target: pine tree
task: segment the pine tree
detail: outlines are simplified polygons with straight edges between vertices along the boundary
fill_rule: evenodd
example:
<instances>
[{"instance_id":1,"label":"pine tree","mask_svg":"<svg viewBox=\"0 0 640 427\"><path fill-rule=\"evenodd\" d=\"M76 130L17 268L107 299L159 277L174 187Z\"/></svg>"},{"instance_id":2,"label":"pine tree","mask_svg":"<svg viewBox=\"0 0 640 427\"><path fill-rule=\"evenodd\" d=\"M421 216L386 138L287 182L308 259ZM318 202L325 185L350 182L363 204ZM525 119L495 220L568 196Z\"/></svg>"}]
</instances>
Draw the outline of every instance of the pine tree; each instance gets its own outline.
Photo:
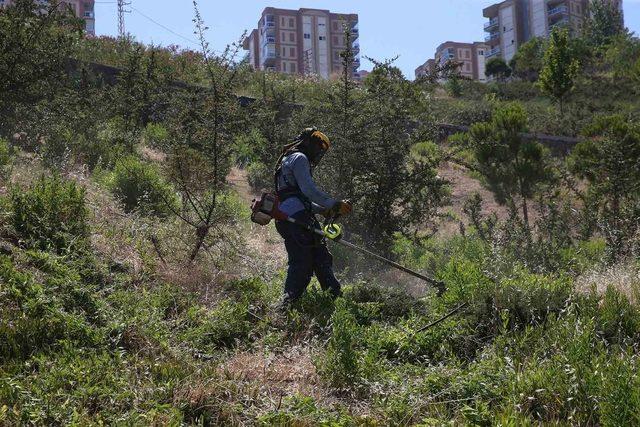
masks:
<instances>
[{"instance_id":1,"label":"pine tree","mask_svg":"<svg viewBox=\"0 0 640 427\"><path fill-rule=\"evenodd\" d=\"M515 206L516 198L520 198L524 224L530 230L530 221L528 205L527 201L535 195L542 184L550 180L551 175L545 151L538 142L524 140L521 134L527 130L527 116L523 106L514 103L498 109L490 122L474 124L470 131L471 146L477 165L477 169L482 176L485 183L493 193L498 203Z\"/></svg>"}]
</instances>

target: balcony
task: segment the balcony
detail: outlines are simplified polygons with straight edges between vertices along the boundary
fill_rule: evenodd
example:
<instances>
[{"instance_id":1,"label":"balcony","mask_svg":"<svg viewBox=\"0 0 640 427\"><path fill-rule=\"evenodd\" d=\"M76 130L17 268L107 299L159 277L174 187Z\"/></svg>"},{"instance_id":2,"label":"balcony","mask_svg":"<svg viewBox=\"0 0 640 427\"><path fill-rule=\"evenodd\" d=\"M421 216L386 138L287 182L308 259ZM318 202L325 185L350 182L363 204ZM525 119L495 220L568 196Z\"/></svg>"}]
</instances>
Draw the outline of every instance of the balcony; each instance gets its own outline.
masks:
<instances>
[{"instance_id":1,"label":"balcony","mask_svg":"<svg viewBox=\"0 0 640 427\"><path fill-rule=\"evenodd\" d=\"M265 28L275 28L275 17L272 15L265 15L263 19L262 26Z\"/></svg>"},{"instance_id":2,"label":"balcony","mask_svg":"<svg viewBox=\"0 0 640 427\"><path fill-rule=\"evenodd\" d=\"M501 52L500 46L490 50L486 52L486 58L494 57L495 56L499 55Z\"/></svg>"},{"instance_id":3,"label":"balcony","mask_svg":"<svg viewBox=\"0 0 640 427\"><path fill-rule=\"evenodd\" d=\"M568 14L568 9L566 5L563 5L555 7L548 9L548 16L550 17L555 16L561 14L565 15Z\"/></svg>"},{"instance_id":4,"label":"balcony","mask_svg":"<svg viewBox=\"0 0 640 427\"><path fill-rule=\"evenodd\" d=\"M499 18L497 17L493 17L495 18L491 18L488 22L485 22L484 26L484 30L488 32L493 32L499 25Z\"/></svg>"},{"instance_id":5,"label":"balcony","mask_svg":"<svg viewBox=\"0 0 640 427\"><path fill-rule=\"evenodd\" d=\"M92 11L85 11L84 14L84 18L88 18L93 19L94 17L94 12Z\"/></svg>"},{"instance_id":6,"label":"balcony","mask_svg":"<svg viewBox=\"0 0 640 427\"><path fill-rule=\"evenodd\" d=\"M500 32L493 32L491 33L485 37L485 42L489 42L500 38Z\"/></svg>"},{"instance_id":7,"label":"balcony","mask_svg":"<svg viewBox=\"0 0 640 427\"><path fill-rule=\"evenodd\" d=\"M265 46L269 44L273 44L276 43L276 39L275 36L268 36L263 38L263 46Z\"/></svg>"}]
</instances>

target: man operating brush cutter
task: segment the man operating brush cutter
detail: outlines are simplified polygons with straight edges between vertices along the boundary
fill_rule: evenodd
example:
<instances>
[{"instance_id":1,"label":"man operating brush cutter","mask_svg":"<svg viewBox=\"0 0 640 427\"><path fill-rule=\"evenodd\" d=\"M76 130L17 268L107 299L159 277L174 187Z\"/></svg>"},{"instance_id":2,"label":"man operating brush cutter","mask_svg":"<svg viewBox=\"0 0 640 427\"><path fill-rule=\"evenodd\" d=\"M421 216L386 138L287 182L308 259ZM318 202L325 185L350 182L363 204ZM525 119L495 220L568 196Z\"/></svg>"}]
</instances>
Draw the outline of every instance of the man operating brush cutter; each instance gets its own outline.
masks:
<instances>
[{"instance_id":1,"label":"man operating brush cutter","mask_svg":"<svg viewBox=\"0 0 640 427\"><path fill-rule=\"evenodd\" d=\"M330 141L326 135L314 128L307 128L299 135L294 142L286 146L276 165L274 180L276 194L264 193L260 201L254 201L252 208L252 221L262 225L268 224L272 218L276 220L276 229L284 239L288 257L288 269L283 298L283 307L288 306L303 294L310 282L311 277L315 274L323 290L328 290L335 298L341 294L341 287L333 272L333 258L326 245L327 238L422 279L437 287L440 293L444 288L443 284L404 267L394 262L341 239L341 231L339 226L332 223L338 218L352 212L352 204L346 200L338 201L318 189L312 178L312 172L330 147ZM327 220L323 229L316 218L315 214L322 214Z\"/></svg>"}]
</instances>

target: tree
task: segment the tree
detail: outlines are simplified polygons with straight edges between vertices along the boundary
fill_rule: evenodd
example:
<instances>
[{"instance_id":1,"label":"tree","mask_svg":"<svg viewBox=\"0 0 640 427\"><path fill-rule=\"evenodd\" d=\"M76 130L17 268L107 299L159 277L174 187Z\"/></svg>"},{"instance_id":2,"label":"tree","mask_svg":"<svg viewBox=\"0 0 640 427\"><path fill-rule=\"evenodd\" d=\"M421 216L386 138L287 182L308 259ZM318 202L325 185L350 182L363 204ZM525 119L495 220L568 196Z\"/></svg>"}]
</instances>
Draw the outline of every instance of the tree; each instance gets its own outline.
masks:
<instances>
[{"instance_id":1,"label":"tree","mask_svg":"<svg viewBox=\"0 0 640 427\"><path fill-rule=\"evenodd\" d=\"M502 81L509 77L512 71L506 62L502 58L496 57L488 60L486 64L486 68L485 72L487 76L494 77L499 80Z\"/></svg>"},{"instance_id":2,"label":"tree","mask_svg":"<svg viewBox=\"0 0 640 427\"><path fill-rule=\"evenodd\" d=\"M60 1L51 1L47 6L35 0L18 0L12 5L0 10L0 135L17 130L13 127L20 114L21 105L31 110L38 101L49 98L61 88L66 81L65 65L78 39L82 37L82 21L74 17L72 13L59 7Z\"/></svg>"},{"instance_id":3,"label":"tree","mask_svg":"<svg viewBox=\"0 0 640 427\"><path fill-rule=\"evenodd\" d=\"M345 219L350 229L383 250L388 249L396 233L401 233L409 237L418 238L430 233L439 207L447 203L447 182L438 175L437 167L442 159L436 146L418 147L424 134L416 123L417 109L424 110L428 108L420 86L408 81L391 61L380 62L374 60L375 67L362 85L347 86L348 79L333 83L330 89L318 95L295 119L302 125L314 124L328 134L332 141L332 148L315 173L320 185L341 198L349 198L355 205L354 213Z\"/></svg>"},{"instance_id":4,"label":"tree","mask_svg":"<svg viewBox=\"0 0 640 427\"><path fill-rule=\"evenodd\" d=\"M589 12L583 26L583 37L590 43L592 47L600 47L610 43L611 39L618 35L625 33L626 31L624 26L622 12L618 7L616 2L609 0L591 0L589 7Z\"/></svg>"},{"instance_id":5,"label":"tree","mask_svg":"<svg viewBox=\"0 0 640 427\"><path fill-rule=\"evenodd\" d=\"M448 79L446 83L446 89L450 96L457 98L462 95L462 86L461 81L462 77L458 74L452 74Z\"/></svg>"},{"instance_id":6,"label":"tree","mask_svg":"<svg viewBox=\"0 0 640 427\"><path fill-rule=\"evenodd\" d=\"M510 66L514 76L530 81L536 81L543 66L543 59L545 48L545 42L543 38L538 37L534 37L519 47L518 50L510 62Z\"/></svg>"},{"instance_id":7,"label":"tree","mask_svg":"<svg viewBox=\"0 0 640 427\"><path fill-rule=\"evenodd\" d=\"M559 104L561 114L565 113L563 108L566 98L573 89L575 84L575 80L578 75L579 69L579 64L570 46L570 41L568 29L563 29L555 28L551 34L548 46L544 55L542 72L540 74L539 85L543 92L552 98Z\"/></svg>"},{"instance_id":8,"label":"tree","mask_svg":"<svg viewBox=\"0 0 640 427\"><path fill-rule=\"evenodd\" d=\"M628 252L630 240L640 231L638 219L640 215L640 125L619 116L599 117L583 131L587 138L575 147L568 161L570 170L588 182L587 199L594 203L586 208L594 211L601 229L606 238L614 258Z\"/></svg>"},{"instance_id":9,"label":"tree","mask_svg":"<svg viewBox=\"0 0 640 427\"><path fill-rule=\"evenodd\" d=\"M247 122L235 95L237 89L239 69L235 61L242 44L241 40L226 48L219 57L212 54L205 37L206 27L199 12L197 2L194 0L196 32L201 44L203 60L209 81L209 87L192 87L182 94L174 108L171 130L174 145L169 160L170 178L182 195L183 207L181 212L173 211L178 217L195 230L195 242L189 256L190 261L194 261L202 248L212 247L226 238L226 233L220 229L215 241L208 242L213 229L231 220L232 214L225 203L227 197L228 187L226 179L232 164L235 137Z\"/></svg>"},{"instance_id":10,"label":"tree","mask_svg":"<svg viewBox=\"0 0 640 427\"><path fill-rule=\"evenodd\" d=\"M546 153L541 144L534 141L524 140L521 134L527 130L527 115L521 104L513 103L497 109L490 122L478 123L472 126L469 133L470 139L470 147L474 155L477 169L486 184L493 193L498 203L515 206L516 197L520 199L525 226L530 230L530 224L527 200L531 199L538 191L542 185L552 179Z\"/></svg>"}]
</instances>

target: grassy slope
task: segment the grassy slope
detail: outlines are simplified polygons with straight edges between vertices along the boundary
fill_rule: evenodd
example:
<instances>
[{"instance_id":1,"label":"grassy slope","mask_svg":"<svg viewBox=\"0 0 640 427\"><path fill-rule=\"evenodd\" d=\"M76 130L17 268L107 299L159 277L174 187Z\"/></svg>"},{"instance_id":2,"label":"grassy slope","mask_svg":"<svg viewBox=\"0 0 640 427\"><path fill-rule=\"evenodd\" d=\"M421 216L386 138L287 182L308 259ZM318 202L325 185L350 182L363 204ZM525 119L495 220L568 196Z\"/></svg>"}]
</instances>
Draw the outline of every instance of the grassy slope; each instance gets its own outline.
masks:
<instances>
[{"instance_id":1,"label":"grassy slope","mask_svg":"<svg viewBox=\"0 0 640 427\"><path fill-rule=\"evenodd\" d=\"M501 260L475 240L454 238L414 261L448 282L451 290L441 300L428 293L420 299L369 284L352 284L336 307L314 286L297 308L284 319L269 308L278 299L281 283L282 253L275 235L245 223L245 255L221 270L204 259L192 267L173 262L164 267L150 243L148 229L161 233L173 225L136 215L124 214L102 186L76 172L68 176L87 188L87 204L90 210L91 250L77 258L28 249L7 238L0 259L0 334L6 339L0 355L0 424L132 423L165 425L170 423L309 425L328 422L337 425L437 424L449 420L477 424L555 421L617 425L638 422L640 394L636 348L640 335L640 312L624 295L636 298L640 280L636 264L621 266L603 273L590 272L578 277L533 274L507 260ZM42 170L37 161L22 156L13 173L14 183L26 187ZM413 331L433 321L464 300L471 306L463 313L414 336ZM584 270L598 257L583 251L567 254L567 262ZM245 200L248 195L241 175L232 177ZM3 202L4 220L10 209ZM10 229L5 220L3 236Z\"/></svg>"}]
</instances>

